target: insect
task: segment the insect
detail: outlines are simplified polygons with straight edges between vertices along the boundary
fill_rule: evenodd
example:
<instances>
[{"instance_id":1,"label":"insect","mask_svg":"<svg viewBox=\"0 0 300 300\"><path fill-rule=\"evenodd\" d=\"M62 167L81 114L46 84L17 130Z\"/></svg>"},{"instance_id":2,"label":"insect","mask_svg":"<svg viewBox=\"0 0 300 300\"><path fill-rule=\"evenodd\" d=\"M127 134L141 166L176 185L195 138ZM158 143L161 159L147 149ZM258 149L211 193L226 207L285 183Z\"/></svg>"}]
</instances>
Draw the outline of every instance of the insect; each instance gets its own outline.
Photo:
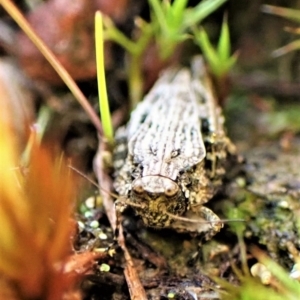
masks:
<instances>
[{"instance_id":1,"label":"insect","mask_svg":"<svg viewBox=\"0 0 300 300\"><path fill-rule=\"evenodd\" d=\"M125 209L129 204L141 218L146 226L158 228L172 228L180 232L186 232L204 235L207 240L223 227L223 223L215 213L203 205L213 197L222 183L222 178L225 172L224 165L229 151L232 145L223 128L224 119L213 92L211 84L201 57L196 57L192 63L191 69L187 68L172 68L165 71L145 98L132 113L127 127L121 127L117 133L117 144L114 155L115 179L114 186L118 194L126 201L117 201L117 207L121 210Z\"/></svg>"}]
</instances>

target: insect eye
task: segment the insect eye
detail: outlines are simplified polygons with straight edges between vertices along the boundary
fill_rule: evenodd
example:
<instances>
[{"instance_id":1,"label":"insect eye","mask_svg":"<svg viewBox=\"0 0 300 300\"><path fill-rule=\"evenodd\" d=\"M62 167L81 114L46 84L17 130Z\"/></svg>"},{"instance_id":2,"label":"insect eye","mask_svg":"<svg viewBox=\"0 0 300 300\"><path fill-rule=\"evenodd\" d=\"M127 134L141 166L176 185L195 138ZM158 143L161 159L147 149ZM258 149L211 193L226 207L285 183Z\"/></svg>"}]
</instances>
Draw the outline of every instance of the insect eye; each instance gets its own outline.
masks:
<instances>
[{"instance_id":1,"label":"insect eye","mask_svg":"<svg viewBox=\"0 0 300 300\"><path fill-rule=\"evenodd\" d=\"M180 149L175 149L177 150L173 150L171 154L171 158L174 158L180 155Z\"/></svg>"},{"instance_id":2,"label":"insect eye","mask_svg":"<svg viewBox=\"0 0 300 300\"><path fill-rule=\"evenodd\" d=\"M172 183L168 184L165 188L165 194L166 196L171 197L177 194L178 190L178 187L176 183Z\"/></svg>"}]
</instances>

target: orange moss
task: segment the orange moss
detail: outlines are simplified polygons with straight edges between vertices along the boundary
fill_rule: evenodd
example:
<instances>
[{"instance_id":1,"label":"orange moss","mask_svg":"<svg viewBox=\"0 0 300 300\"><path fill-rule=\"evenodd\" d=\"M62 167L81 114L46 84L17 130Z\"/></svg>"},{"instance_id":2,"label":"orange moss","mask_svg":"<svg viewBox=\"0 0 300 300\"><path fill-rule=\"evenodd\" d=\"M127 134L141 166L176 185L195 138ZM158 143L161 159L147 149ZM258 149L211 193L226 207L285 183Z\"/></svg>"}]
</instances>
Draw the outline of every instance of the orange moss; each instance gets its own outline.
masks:
<instances>
[{"instance_id":1,"label":"orange moss","mask_svg":"<svg viewBox=\"0 0 300 300\"><path fill-rule=\"evenodd\" d=\"M0 104L2 108L0 116L1 137L0 142L0 251L0 285L7 288L0 290L0 299L58 299L74 297L78 300L78 293L74 293L74 287L76 276L65 271L65 266L72 251L71 236L74 231L74 222L71 221L76 190L74 180L62 156L54 157L45 149L34 143L31 152L28 168L22 170L18 168L19 162L16 151L14 133L9 125L11 118L10 112L5 109L7 99L0 98Z\"/></svg>"}]
</instances>

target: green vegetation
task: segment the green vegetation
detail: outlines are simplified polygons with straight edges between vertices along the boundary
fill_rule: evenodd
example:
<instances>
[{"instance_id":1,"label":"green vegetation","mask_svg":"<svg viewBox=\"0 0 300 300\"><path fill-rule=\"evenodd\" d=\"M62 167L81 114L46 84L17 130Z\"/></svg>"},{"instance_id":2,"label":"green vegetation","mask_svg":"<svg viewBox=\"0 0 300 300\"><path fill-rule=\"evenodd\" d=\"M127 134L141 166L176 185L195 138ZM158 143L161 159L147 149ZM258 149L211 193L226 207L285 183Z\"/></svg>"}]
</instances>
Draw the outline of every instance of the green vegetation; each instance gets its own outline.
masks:
<instances>
[{"instance_id":1,"label":"green vegetation","mask_svg":"<svg viewBox=\"0 0 300 300\"><path fill-rule=\"evenodd\" d=\"M42 106L40 109L38 114L36 123L34 124L34 128L31 128L31 133L24 151L23 151L21 160L21 164L23 167L27 167L29 163L30 155L31 157L33 147L36 142L39 146L40 145L50 119L51 117L51 109L46 106Z\"/></svg>"},{"instance_id":2,"label":"green vegetation","mask_svg":"<svg viewBox=\"0 0 300 300\"><path fill-rule=\"evenodd\" d=\"M187 7L188 0L176 0L171 3L170 1L149 0L151 19L149 23L139 19L136 20L137 29L139 33L137 38L132 40L124 35L113 23L109 18L105 17L104 22L105 26L104 37L117 43L125 49L128 53L128 80L131 104L131 108L135 107L142 97L143 78L141 68L143 55L150 43L154 41L159 56L162 61L168 60L178 47L186 40L192 38L193 34L192 28L197 26L202 20L222 5L227 0L208 0L202 1L194 7ZM222 59L227 59L228 55L226 51L230 49L226 35L226 29L223 25L223 36L221 43ZM233 57L228 64L227 68L231 66L235 62Z\"/></svg>"},{"instance_id":3,"label":"green vegetation","mask_svg":"<svg viewBox=\"0 0 300 300\"><path fill-rule=\"evenodd\" d=\"M111 144L113 140L113 131L111 118L108 99L107 95L105 75L104 55L103 42L103 29L102 16L100 12L97 12L95 16L95 30L96 52L97 78L98 82L99 102L100 113L102 122L103 130L104 137L108 140Z\"/></svg>"},{"instance_id":4,"label":"green vegetation","mask_svg":"<svg viewBox=\"0 0 300 300\"><path fill-rule=\"evenodd\" d=\"M263 276L260 278L254 277L248 273L243 273L233 266L236 274L240 282L238 286L230 284L220 279L216 279L223 289L221 293L223 300L231 299L234 300L263 300L267 299L282 300L295 300L299 298L300 290L300 283L290 277L288 273L274 261L259 250L254 249L253 254L259 261L265 272L268 274L269 280L268 284L263 284L262 282L264 274L257 274L258 277ZM247 268L245 265L244 269Z\"/></svg>"},{"instance_id":5,"label":"green vegetation","mask_svg":"<svg viewBox=\"0 0 300 300\"><path fill-rule=\"evenodd\" d=\"M211 0L201 1L199 4L192 8L187 7L188 0L175 0L171 5L170 1L149 0L150 7L152 12L151 23L153 25L155 40L158 46L159 54L162 59L166 59L171 56L178 44L191 37L190 32L192 27L198 24L221 5L227 1L225 0Z\"/></svg>"},{"instance_id":6,"label":"green vegetation","mask_svg":"<svg viewBox=\"0 0 300 300\"><path fill-rule=\"evenodd\" d=\"M198 29L194 29L195 42L201 49L204 56L209 64L211 71L217 78L221 78L227 74L232 67L237 61L237 53L231 55L231 49L229 28L228 27L227 19L225 16L222 26L219 40L216 50L212 45L206 32L203 28Z\"/></svg>"},{"instance_id":7,"label":"green vegetation","mask_svg":"<svg viewBox=\"0 0 300 300\"><path fill-rule=\"evenodd\" d=\"M239 285L234 285L218 278L213 279L222 287L221 294L223 300L227 300L231 299L236 300L263 300L267 299L284 300L294 300L298 299L300 292L300 283L291 277L291 275L272 259L256 247L250 248L251 255L258 260L259 269L258 267L256 272L251 267L251 273L247 264L247 248L244 239L246 226L245 223L239 222L231 222L233 223L228 223L232 230L237 234L240 251L240 258L242 271L233 264L232 263L232 268L239 281ZM236 208L230 205L227 209L227 216L229 219L240 218L247 220L248 211ZM295 261L294 269L298 269L299 262L296 257L294 257ZM253 205L253 199L248 198L250 205Z\"/></svg>"}]
</instances>

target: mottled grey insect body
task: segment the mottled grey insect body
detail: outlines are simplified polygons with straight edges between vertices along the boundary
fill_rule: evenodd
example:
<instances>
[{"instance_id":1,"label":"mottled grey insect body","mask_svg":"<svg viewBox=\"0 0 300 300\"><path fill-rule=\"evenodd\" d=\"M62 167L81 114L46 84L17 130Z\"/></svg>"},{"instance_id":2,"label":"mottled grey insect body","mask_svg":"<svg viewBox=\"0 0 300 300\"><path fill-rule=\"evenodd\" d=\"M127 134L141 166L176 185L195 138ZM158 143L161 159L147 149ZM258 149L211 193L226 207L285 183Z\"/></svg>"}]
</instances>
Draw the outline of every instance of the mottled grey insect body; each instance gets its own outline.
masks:
<instances>
[{"instance_id":1,"label":"mottled grey insect body","mask_svg":"<svg viewBox=\"0 0 300 300\"><path fill-rule=\"evenodd\" d=\"M217 105L204 65L197 59L192 66L192 70L186 68L166 70L145 98L132 113L130 120L126 128L121 128L117 135L117 145L115 151L115 161L116 179L114 185L116 190L121 196L125 197L147 226L159 228L173 228L178 231L193 232L199 234L203 234L208 238L215 234L223 225L216 214L202 205L212 198L221 184L221 180L224 173L224 164L230 143L224 132L223 125L224 120L220 109ZM198 221L198 224L181 220L181 216Z\"/></svg>"}]
</instances>

